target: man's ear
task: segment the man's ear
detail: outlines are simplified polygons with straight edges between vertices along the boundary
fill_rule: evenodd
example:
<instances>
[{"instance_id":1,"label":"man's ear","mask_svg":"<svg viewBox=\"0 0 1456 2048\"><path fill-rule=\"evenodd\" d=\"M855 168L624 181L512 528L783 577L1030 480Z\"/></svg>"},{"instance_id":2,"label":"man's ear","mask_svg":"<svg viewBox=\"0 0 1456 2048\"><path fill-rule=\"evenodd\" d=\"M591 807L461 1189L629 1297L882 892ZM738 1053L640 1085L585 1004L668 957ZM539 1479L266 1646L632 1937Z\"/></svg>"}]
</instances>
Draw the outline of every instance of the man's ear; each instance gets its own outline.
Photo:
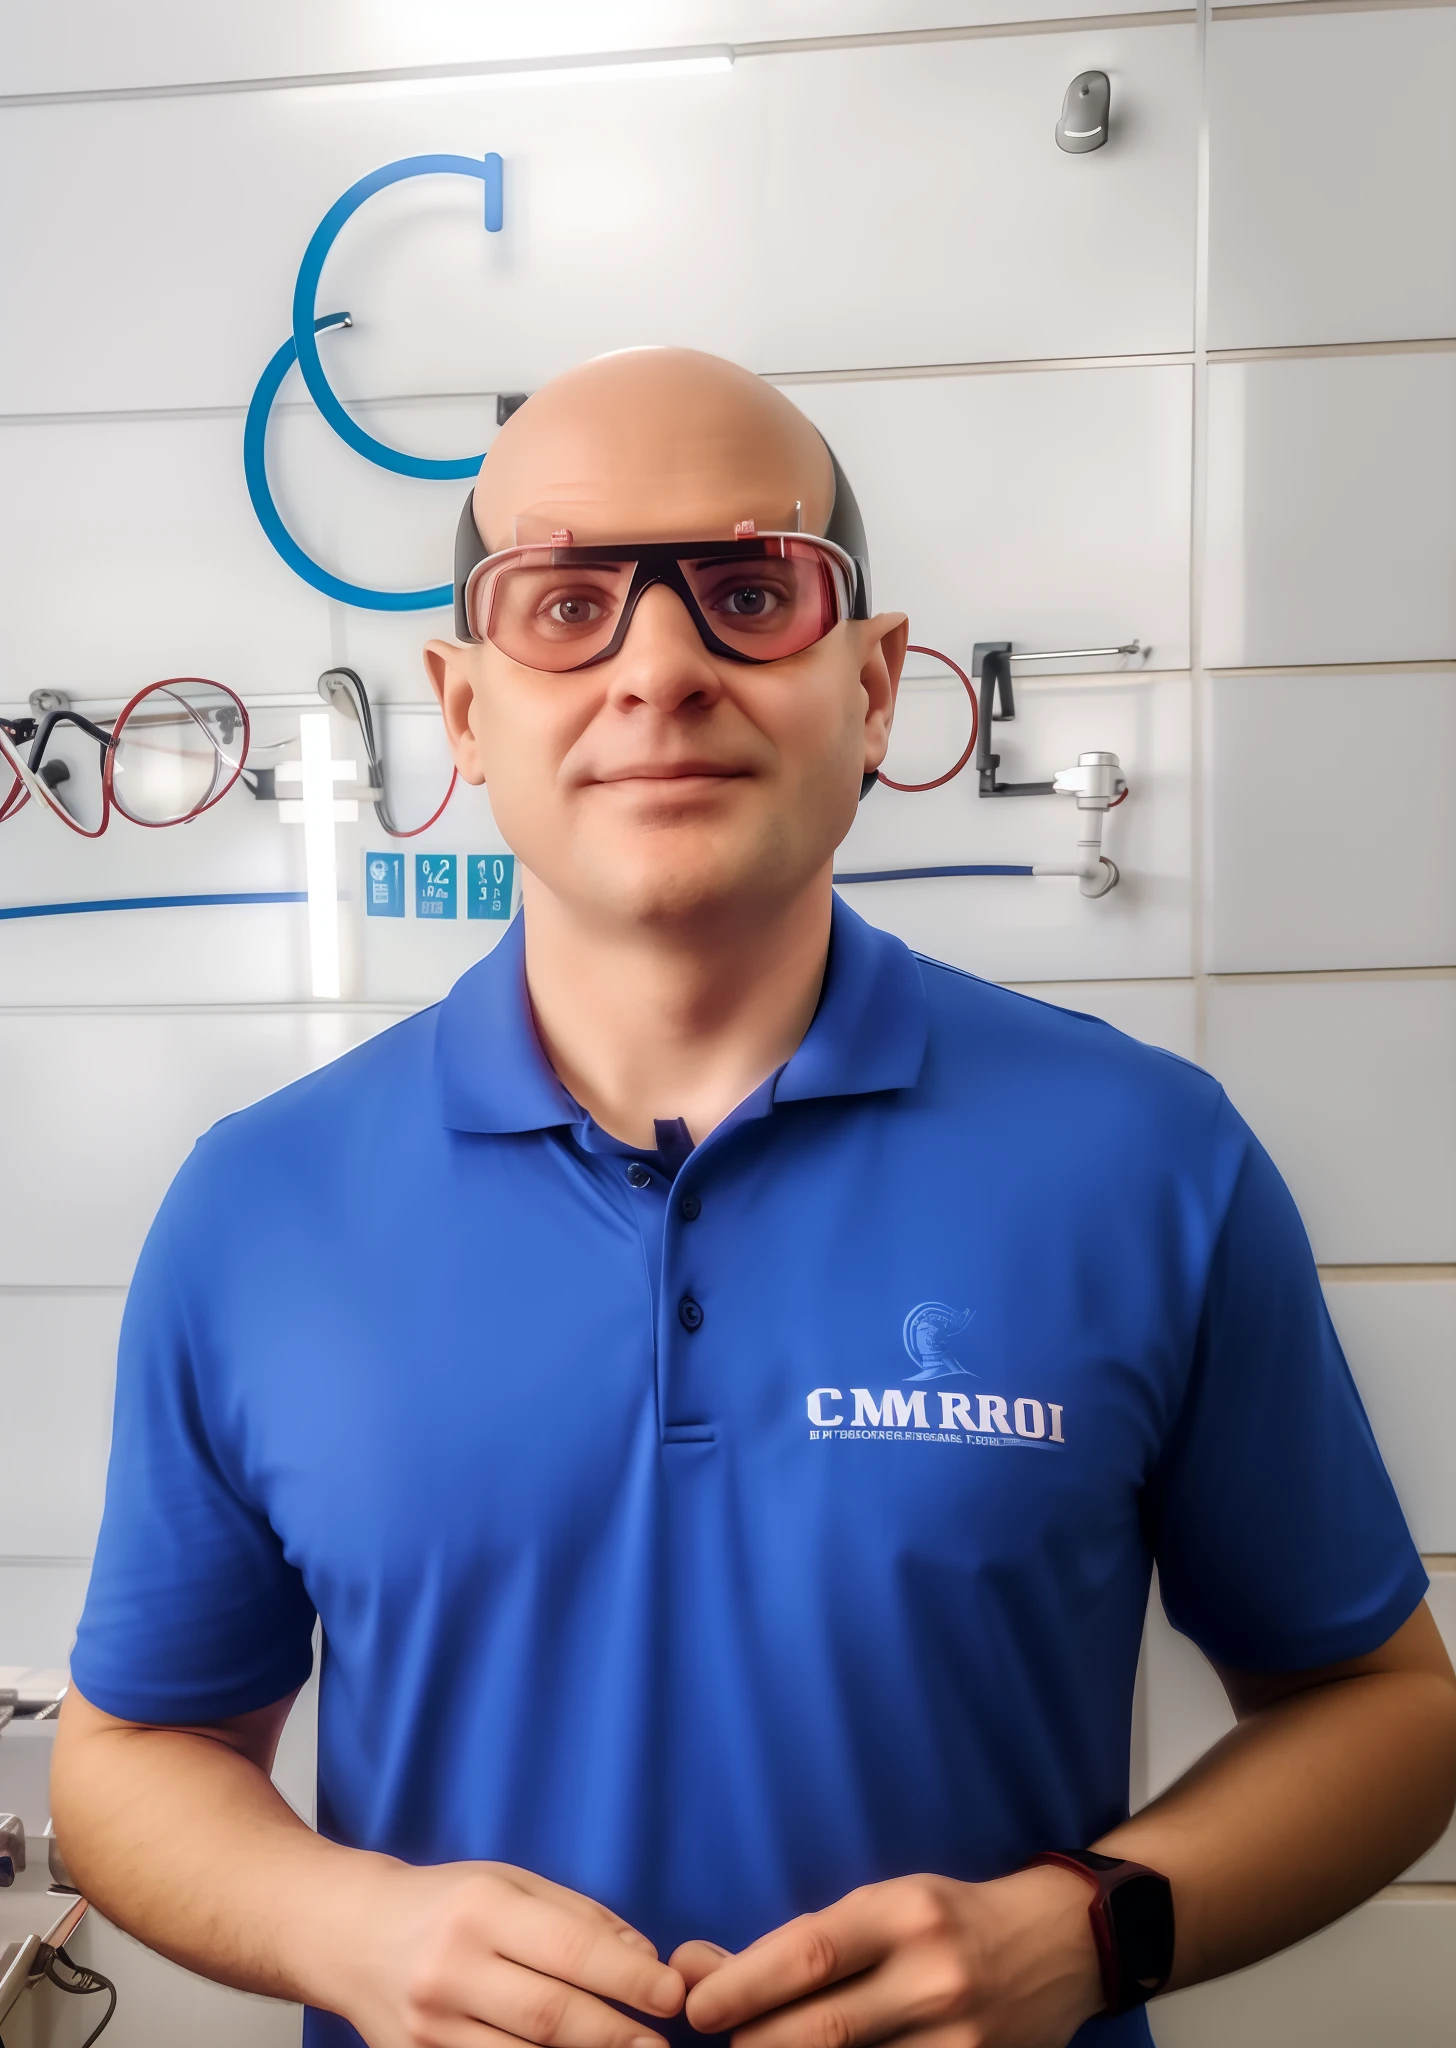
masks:
<instances>
[{"instance_id":1,"label":"man's ear","mask_svg":"<svg viewBox=\"0 0 1456 2048\"><path fill-rule=\"evenodd\" d=\"M865 770L877 769L887 751L900 678L908 644L909 621L905 614L881 613L867 623L871 642L859 676L868 699L865 717Z\"/></svg>"},{"instance_id":2,"label":"man's ear","mask_svg":"<svg viewBox=\"0 0 1456 2048\"><path fill-rule=\"evenodd\" d=\"M423 651L424 668L440 707L452 756L462 780L478 786L487 780L478 742L469 720L475 689L475 651L452 641L437 639L428 642Z\"/></svg>"}]
</instances>

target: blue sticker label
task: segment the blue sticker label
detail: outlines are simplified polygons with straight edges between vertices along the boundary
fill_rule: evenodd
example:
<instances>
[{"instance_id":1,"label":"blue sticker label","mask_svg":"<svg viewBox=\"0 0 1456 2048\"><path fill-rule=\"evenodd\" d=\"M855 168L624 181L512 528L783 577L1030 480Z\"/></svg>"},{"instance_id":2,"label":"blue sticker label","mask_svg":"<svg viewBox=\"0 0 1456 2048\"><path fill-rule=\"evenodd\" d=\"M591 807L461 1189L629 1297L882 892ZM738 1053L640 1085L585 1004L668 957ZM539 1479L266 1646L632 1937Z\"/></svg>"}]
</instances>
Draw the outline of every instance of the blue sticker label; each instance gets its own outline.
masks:
<instances>
[{"instance_id":1,"label":"blue sticker label","mask_svg":"<svg viewBox=\"0 0 1456 2048\"><path fill-rule=\"evenodd\" d=\"M417 854L415 858L415 907L417 919L454 919L456 915L456 856L452 854Z\"/></svg>"},{"instance_id":2,"label":"blue sticker label","mask_svg":"<svg viewBox=\"0 0 1456 2048\"><path fill-rule=\"evenodd\" d=\"M365 903L367 916L404 918L405 913L404 882L404 856L402 852L372 853L365 855Z\"/></svg>"},{"instance_id":3,"label":"blue sticker label","mask_svg":"<svg viewBox=\"0 0 1456 2048\"><path fill-rule=\"evenodd\" d=\"M472 855L468 859L468 916L472 919L509 920L513 901L515 857L509 854Z\"/></svg>"}]
</instances>

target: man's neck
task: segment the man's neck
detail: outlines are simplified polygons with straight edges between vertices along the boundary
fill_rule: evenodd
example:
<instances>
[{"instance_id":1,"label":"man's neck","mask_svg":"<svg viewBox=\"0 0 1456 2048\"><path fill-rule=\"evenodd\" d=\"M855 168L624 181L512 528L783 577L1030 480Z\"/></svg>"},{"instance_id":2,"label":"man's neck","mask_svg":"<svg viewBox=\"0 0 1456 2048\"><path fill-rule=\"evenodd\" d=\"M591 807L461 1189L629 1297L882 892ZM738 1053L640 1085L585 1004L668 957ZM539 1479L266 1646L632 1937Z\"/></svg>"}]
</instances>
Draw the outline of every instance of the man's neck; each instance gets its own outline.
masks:
<instances>
[{"instance_id":1,"label":"man's neck","mask_svg":"<svg viewBox=\"0 0 1456 2048\"><path fill-rule=\"evenodd\" d=\"M524 914L527 980L539 1037L562 1083L604 1130L632 1145L655 1147L655 1119L681 1117L698 1143L795 1051L812 1020L820 995L828 951L832 898L827 873L809 889L774 909L682 928L610 926L576 912L541 886L528 887Z\"/></svg>"}]
</instances>

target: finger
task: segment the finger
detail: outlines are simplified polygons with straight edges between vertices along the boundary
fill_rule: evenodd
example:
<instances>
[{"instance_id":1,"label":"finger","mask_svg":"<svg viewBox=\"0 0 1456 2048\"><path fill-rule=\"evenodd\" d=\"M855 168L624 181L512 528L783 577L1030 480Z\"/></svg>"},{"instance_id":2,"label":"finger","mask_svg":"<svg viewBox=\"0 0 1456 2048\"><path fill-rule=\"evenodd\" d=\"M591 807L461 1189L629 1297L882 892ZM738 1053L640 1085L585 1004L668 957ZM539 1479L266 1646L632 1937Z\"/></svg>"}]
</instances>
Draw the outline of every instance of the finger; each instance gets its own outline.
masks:
<instances>
[{"instance_id":1,"label":"finger","mask_svg":"<svg viewBox=\"0 0 1456 2048\"><path fill-rule=\"evenodd\" d=\"M656 1958L657 1950L647 1937L609 1908L587 1895L530 1872L512 1867L500 1873L519 1890L558 1904L565 1910L609 1926L622 1941Z\"/></svg>"},{"instance_id":2,"label":"finger","mask_svg":"<svg viewBox=\"0 0 1456 2048\"><path fill-rule=\"evenodd\" d=\"M459 2013L423 2013L417 2009L411 2016L411 2038L418 2048L529 2048L529 2044L492 2026Z\"/></svg>"},{"instance_id":3,"label":"finger","mask_svg":"<svg viewBox=\"0 0 1456 2048\"><path fill-rule=\"evenodd\" d=\"M690 2023L701 2032L734 2030L765 2013L794 2002L828 1985L867 1969L880 1960L889 1945L889 1936L876 1922L869 1891L851 1894L821 1913L805 1915L778 1928L727 1961L693 1989L687 2006Z\"/></svg>"},{"instance_id":4,"label":"finger","mask_svg":"<svg viewBox=\"0 0 1456 2048\"><path fill-rule=\"evenodd\" d=\"M411 2015L411 2038L418 2048L538 2048L535 2044L463 2012L453 2011L425 2011L416 2006ZM643 2033L638 2036L642 2048L658 2048L659 2037Z\"/></svg>"},{"instance_id":5,"label":"finger","mask_svg":"<svg viewBox=\"0 0 1456 2048\"><path fill-rule=\"evenodd\" d=\"M496 1956L466 1962L443 1987L444 2004L539 2048L666 2048L660 2036L648 2030L639 2019L620 2011L575 1986Z\"/></svg>"},{"instance_id":6,"label":"finger","mask_svg":"<svg viewBox=\"0 0 1456 2048\"><path fill-rule=\"evenodd\" d=\"M561 1903L511 1886L503 1889L499 1906L490 1916L488 1945L508 1959L545 1976L663 2017L677 2013L682 2006L686 1989L679 1974L657 1960L653 1949L624 1942L613 1919L566 1910Z\"/></svg>"},{"instance_id":7,"label":"finger","mask_svg":"<svg viewBox=\"0 0 1456 2048\"><path fill-rule=\"evenodd\" d=\"M700 1981L720 1968L731 1957L731 1952L714 1943L699 1939L682 1943L669 1958L669 1966L678 1972L689 1990Z\"/></svg>"},{"instance_id":8,"label":"finger","mask_svg":"<svg viewBox=\"0 0 1456 2048\"><path fill-rule=\"evenodd\" d=\"M759 2018L736 2030L734 2048L864 2048L913 2030L918 2048L927 2048L928 2036L922 2029L936 2030L951 2021L962 2004L966 1987L952 1953L940 1956L922 1951L912 1957L896 1956L860 1975Z\"/></svg>"}]
</instances>

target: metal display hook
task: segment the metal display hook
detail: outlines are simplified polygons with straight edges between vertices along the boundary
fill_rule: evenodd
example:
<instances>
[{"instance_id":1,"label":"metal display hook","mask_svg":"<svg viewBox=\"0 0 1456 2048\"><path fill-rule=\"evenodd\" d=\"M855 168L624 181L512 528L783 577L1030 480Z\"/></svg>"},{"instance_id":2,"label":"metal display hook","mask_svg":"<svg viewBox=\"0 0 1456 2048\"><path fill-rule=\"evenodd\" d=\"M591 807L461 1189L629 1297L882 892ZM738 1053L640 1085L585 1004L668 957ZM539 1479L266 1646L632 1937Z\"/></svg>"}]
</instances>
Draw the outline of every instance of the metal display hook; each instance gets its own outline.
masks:
<instances>
[{"instance_id":1,"label":"metal display hook","mask_svg":"<svg viewBox=\"0 0 1456 2048\"><path fill-rule=\"evenodd\" d=\"M976 761L980 797L1049 795L1059 793L1056 781L1002 782L997 777L1001 756L991 750L991 724L1015 719L1016 712L1011 670L1012 662L1036 662L1143 654L1145 650L1137 639L1116 647L1017 653L1009 641L975 643L972 654L972 673L979 685L980 717Z\"/></svg>"}]
</instances>

